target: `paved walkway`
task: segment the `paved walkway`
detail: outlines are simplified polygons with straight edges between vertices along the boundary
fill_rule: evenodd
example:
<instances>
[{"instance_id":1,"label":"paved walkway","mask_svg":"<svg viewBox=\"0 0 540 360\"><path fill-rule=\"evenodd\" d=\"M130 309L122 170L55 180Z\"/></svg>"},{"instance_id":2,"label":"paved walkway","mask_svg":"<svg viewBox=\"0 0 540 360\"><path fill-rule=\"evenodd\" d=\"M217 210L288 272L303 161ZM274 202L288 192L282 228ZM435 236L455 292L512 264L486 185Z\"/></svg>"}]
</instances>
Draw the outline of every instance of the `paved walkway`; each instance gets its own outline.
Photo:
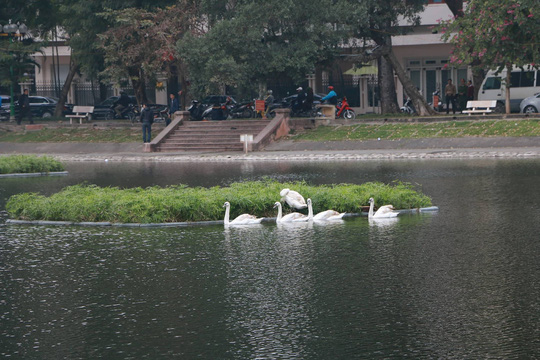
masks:
<instances>
[{"instance_id":1,"label":"paved walkway","mask_svg":"<svg viewBox=\"0 0 540 360\"><path fill-rule=\"evenodd\" d=\"M305 141L297 142L289 140L275 142L266 147L264 151L250 153L246 155L239 152L220 153L202 152L148 153L142 153L142 143L4 143L0 142L0 154L27 154L50 155L60 160L67 161L142 161L176 162L185 161L276 161L307 160L311 161L348 160L405 159L462 158L497 157L540 157L540 137L519 137L513 138L501 137L499 138L451 138L386 140L313 142Z\"/></svg>"}]
</instances>

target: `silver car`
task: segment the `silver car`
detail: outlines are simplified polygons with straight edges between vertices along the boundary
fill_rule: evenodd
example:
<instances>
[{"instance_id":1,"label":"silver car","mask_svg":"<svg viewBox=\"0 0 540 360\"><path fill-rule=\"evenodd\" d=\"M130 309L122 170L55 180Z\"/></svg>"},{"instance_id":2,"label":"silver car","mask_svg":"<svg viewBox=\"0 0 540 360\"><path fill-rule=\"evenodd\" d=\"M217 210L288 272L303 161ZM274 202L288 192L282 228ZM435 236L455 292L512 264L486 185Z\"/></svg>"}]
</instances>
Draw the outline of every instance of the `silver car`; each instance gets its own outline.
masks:
<instances>
[{"instance_id":1,"label":"silver car","mask_svg":"<svg viewBox=\"0 0 540 360\"><path fill-rule=\"evenodd\" d=\"M520 106L520 112L523 113L538 113L540 109L540 93L538 93L534 95L526 98L521 101Z\"/></svg>"}]
</instances>

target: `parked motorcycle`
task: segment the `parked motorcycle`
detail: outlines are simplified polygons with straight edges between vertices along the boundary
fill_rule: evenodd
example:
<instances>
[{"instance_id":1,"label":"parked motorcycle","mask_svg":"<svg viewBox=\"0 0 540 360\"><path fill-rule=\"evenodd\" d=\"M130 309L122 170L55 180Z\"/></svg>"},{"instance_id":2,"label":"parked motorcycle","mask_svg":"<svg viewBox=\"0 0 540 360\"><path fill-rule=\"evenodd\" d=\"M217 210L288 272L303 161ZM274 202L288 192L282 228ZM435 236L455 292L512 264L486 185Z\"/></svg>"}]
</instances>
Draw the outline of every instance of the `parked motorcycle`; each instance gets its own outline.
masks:
<instances>
[{"instance_id":1,"label":"parked motorcycle","mask_svg":"<svg viewBox=\"0 0 540 360\"><path fill-rule=\"evenodd\" d=\"M226 120L232 117L230 114L231 110L236 104L228 97L226 102L222 104L217 104L217 103L212 106L208 107L202 114L203 120Z\"/></svg>"},{"instance_id":2,"label":"parked motorcycle","mask_svg":"<svg viewBox=\"0 0 540 360\"><path fill-rule=\"evenodd\" d=\"M141 114L140 113L135 105L134 105L130 103L129 105L122 110L120 118L116 113L114 105L110 107L110 110L106 113L105 118L106 120L121 119L127 119L131 121L132 123L136 122L137 116Z\"/></svg>"},{"instance_id":3,"label":"parked motorcycle","mask_svg":"<svg viewBox=\"0 0 540 360\"><path fill-rule=\"evenodd\" d=\"M400 109L401 113L411 114L412 115L416 114L416 111L413 105L411 98L408 97L406 101L402 107Z\"/></svg>"},{"instance_id":4,"label":"parked motorcycle","mask_svg":"<svg viewBox=\"0 0 540 360\"><path fill-rule=\"evenodd\" d=\"M336 104L336 118L342 117L345 119L351 120L355 119L356 115L354 110L350 107L346 97L342 97L344 98Z\"/></svg>"},{"instance_id":5,"label":"parked motorcycle","mask_svg":"<svg viewBox=\"0 0 540 360\"><path fill-rule=\"evenodd\" d=\"M229 110L229 112L232 118L254 118L255 116L255 106L254 101L249 101L251 102L246 102L232 106Z\"/></svg>"},{"instance_id":6,"label":"parked motorcycle","mask_svg":"<svg viewBox=\"0 0 540 360\"><path fill-rule=\"evenodd\" d=\"M205 110L202 107L198 100L192 100L191 103L190 107L188 109L189 112L191 117L191 120L198 121L204 120L203 119L203 114Z\"/></svg>"},{"instance_id":7,"label":"parked motorcycle","mask_svg":"<svg viewBox=\"0 0 540 360\"><path fill-rule=\"evenodd\" d=\"M322 116L321 112L317 105L312 105L311 109L306 109L303 107L297 107L293 106L294 102L290 102L284 99L279 102L275 102L269 105L266 114L267 118L273 118L275 115L275 110L282 108L290 108L290 117L313 117Z\"/></svg>"}]
</instances>

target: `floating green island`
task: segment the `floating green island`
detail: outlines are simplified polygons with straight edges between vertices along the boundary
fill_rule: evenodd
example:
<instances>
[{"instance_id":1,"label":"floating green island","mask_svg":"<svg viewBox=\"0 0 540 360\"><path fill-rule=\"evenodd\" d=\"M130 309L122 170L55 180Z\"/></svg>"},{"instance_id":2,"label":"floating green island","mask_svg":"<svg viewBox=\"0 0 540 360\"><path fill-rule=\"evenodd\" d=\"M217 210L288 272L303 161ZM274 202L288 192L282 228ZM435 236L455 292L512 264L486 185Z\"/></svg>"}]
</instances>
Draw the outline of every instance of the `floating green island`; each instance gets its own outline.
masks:
<instances>
[{"instance_id":1,"label":"floating green island","mask_svg":"<svg viewBox=\"0 0 540 360\"><path fill-rule=\"evenodd\" d=\"M210 221L223 220L224 214L223 202L229 201L231 205L231 218L247 213L261 217L276 217L276 210L272 208L276 201L280 201L280 191L286 187L299 192L306 198L311 198L315 212L331 209L341 212L360 213L363 207L369 205L369 198L373 197L378 204L393 204L396 209L409 209L427 207L432 205L429 197L414 190L411 184L399 182L389 185L378 182L371 182L358 185L352 184L324 185L312 186L304 182L282 183L270 180L233 183L227 187L214 187L208 188L180 185L164 187L133 188L103 187L85 184L70 186L50 196L45 196L35 193L23 193L11 196L7 203L6 208L11 219L26 220L81 222L139 223L164 223ZM291 211L289 207L284 205L285 212Z\"/></svg>"},{"instance_id":2,"label":"floating green island","mask_svg":"<svg viewBox=\"0 0 540 360\"><path fill-rule=\"evenodd\" d=\"M63 164L51 157L46 156L26 155L10 155L8 156L0 156L0 174L18 174L41 173L59 172L65 170Z\"/></svg>"}]
</instances>

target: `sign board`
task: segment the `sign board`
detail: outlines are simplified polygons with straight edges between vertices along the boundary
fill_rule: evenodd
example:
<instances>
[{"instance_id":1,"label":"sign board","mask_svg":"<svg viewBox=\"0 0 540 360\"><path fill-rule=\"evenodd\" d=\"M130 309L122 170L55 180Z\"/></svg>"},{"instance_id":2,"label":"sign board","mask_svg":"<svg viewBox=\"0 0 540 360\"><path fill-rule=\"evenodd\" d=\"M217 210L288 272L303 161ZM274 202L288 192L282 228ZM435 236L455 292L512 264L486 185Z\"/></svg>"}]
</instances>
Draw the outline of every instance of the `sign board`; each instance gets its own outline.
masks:
<instances>
[{"instance_id":1,"label":"sign board","mask_svg":"<svg viewBox=\"0 0 540 360\"><path fill-rule=\"evenodd\" d=\"M252 142L253 140L253 135L249 134L242 134L244 135L240 135L240 141L245 142Z\"/></svg>"},{"instance_id":2,"label":"sign board","mask_svg":"<svg viewBox=\"0 0 540 360\"><path fill-rule=\"evenodd\" d=\"M263 100L255 100L255 109L258 113L258 111L264 112L265 110L265 101Z\"/></svg>"}]
</instances>

